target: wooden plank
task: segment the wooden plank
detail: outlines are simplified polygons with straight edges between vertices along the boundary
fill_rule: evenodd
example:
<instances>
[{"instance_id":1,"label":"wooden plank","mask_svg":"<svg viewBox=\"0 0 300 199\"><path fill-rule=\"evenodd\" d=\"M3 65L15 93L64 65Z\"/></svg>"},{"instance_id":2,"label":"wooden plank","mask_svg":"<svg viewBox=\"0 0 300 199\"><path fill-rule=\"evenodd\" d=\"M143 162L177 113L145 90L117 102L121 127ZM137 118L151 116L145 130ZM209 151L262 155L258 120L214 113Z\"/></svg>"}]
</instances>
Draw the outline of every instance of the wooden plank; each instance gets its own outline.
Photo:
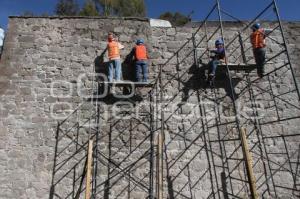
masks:
<instances>
[{"instance_id":1,"label":"wooden plank","mask_svg":"<svg viewBox=\"0 0 300 199\"><path fill-rule=\"evenodd\" d=\"M229 63L228 66L229 70L232 71L247 71L245 72L249 71L256 70L257 67L256 64L247 64L249 65L241 64L237 64ZM217 72L225 71L227 69L227 65L223 64L219 64L217 68ZM205 70L209 69L209 65L207 64L201 68Z\"/></svg>"},{"instance_id":2,"label":"wooden plank","mask_svg":"<svg viewBox=\"0 0 300 199\"><path fill-rule=\"evenodd\" d=\"M256 64L250 64L246 65L244 64L228 64L229 70L244 71L248 71L255 70L257 68ZM227 66L224 64L220 64L222 65L218 65L218 68L222 69L226 69Z\"/></svg>"},{"instance_id":3,"label":"wooden plank","mask_svg":"<svg viewBox=\"0 0 300 199\"><path fill-rule=\"evenodd\" d=\"M152 82L138 82L126 81L110 82L104 81L106 82L98 82L101 84L105 84L110 86L121 87L127 86L136 87L151 87L155 84Z\"/></svg>"},{"instance_id":4,"label":"wooden plank","mask_svg":"<svg viewBox=\"0 0 300 199\"><path fill-rule=\"evenodd\" d=\"M90 183L92 179L91 173L92 171L92 161L93 145L93 140L91 139L89 140L88 149L88 154L87 167L86 182L86 186L85 199L90 199L91 197L91 183Z\"/></svg>"},{"instance_id":5,"label":"wooden plank","mask_svg":"<svg viewBox=\"0 0 300 199\"><path fill-rule=\"evenodd\" d=\"M242 127L241 132L242 145L245 156L246 166L247 172L250 188L251 194L253 199L258 199L258 195L256 187L256 181L253 170L253 163L251 153L250 153L248 145L246 135L246 131L244 127L243 129Z\"/></svg>"}]
</instances>

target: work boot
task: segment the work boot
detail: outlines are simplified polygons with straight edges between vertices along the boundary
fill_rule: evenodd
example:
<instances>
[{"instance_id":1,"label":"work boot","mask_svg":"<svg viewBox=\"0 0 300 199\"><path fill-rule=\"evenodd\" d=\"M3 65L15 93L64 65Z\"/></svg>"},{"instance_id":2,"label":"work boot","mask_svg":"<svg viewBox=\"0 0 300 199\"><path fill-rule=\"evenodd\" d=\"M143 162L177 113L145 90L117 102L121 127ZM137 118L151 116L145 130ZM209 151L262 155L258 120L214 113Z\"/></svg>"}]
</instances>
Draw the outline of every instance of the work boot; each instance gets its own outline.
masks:
<instances>
[{"instance_id":1,"label":"work boot","mask_svg":"<svg viewBox=\"0 0 300 199\"><path fill-rule=\"evenodd\" d=\"M208 79L211 81L213 81L215 77L216 76L212 73L210 73Z\"/></svg>"},{"instance_id":2,"label":"work boot","mask_svg":"<svg viewBox=\"0 0 300 199\"><path fill-rule=\"evenodd\" d=\"M258 73L258 77L261 78L263 78L264 74L262 73Z\"/></svg>"},{"instance_id":3,"label":"work boot","mask_svg":"<svg viewBox=\"0 0 300 199\"><path fill-rule=\"evenodd\" d=\"M208 76L207 83L211 88L213 85L214 80L215 76L213 73L210 73Z\"/></svg>"},{"instance_id":4,"label":"work boot","mask_svg":"<svg viewBox=\"0 0 300 199\"><path fill-rule=\"evenodd\" d=\"M261 78L264 76L264 69L260 67L257 68L257 73L260 79Z\"/></svg>"},{"instance_id":5,"label":"work boot","mask_svg":"<svg viewBox=\"0 0 300 199\"><path fill-rule=\"evenodd\" d=\"M111 86L110 89L110 94L112 95L116 94L115 87L116 86Z\"/></svg>"}]
</instances>

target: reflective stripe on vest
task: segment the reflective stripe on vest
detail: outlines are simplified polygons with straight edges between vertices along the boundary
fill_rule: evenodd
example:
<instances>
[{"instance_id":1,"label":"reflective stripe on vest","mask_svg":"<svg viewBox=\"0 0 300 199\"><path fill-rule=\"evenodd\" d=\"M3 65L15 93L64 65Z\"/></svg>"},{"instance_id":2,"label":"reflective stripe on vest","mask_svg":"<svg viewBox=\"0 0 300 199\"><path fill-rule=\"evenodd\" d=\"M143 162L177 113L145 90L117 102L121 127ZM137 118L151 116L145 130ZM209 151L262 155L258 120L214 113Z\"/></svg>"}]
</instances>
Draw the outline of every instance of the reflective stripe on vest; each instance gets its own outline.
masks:
<instances>
[{"instance_id":1,"label":"reflective stripe on vest","mask_svg":"<svg viewBox=\"0 0 300 199\"><path fill-rule=\"evenodd\" d=\"M251 34L251 41L253 48L264 48L266 46L265 41L265 37L264 30L262 29L260 29L256 31Z\"/></svg>"},{"instance_id":2,"label":"reflective stripe on vest","mask_svg":"<svg viewBox=\"0 0 300 199\"><path fill-rule=\"evenodd\" d=\"M110 42L108 44L108 56L110 59L115 58L120 56L120 52L118 43L114 41Z\"/></svg>"},{"instance_id":3,"label":"reflective stripe on vest","mask_svg":"<svg viewBox=\"0 0 300 199\"><path fill-rule=\"evenodd\" d=\"M137 60L145 60L147 59L147 55L146 48L144 45L137 45L135 48L135 56Z\"/></svg>"}]
</instances>

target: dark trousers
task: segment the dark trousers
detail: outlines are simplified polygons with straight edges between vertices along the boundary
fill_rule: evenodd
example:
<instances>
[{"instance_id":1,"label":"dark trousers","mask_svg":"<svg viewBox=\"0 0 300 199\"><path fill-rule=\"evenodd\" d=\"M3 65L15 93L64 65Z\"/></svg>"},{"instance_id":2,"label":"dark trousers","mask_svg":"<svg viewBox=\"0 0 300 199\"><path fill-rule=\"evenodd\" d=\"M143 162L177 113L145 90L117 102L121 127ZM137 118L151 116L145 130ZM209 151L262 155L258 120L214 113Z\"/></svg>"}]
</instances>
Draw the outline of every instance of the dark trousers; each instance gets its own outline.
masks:
<instances>
[{"instance_id":1,"label":"dark trousers","mask_svg":"<svg viewBox=\"0 0 300 199\"><path fill-rule=\"evenodd\" d=\"M254 56L257 67L257 71L258 75L263 75L265 71L264 72L264 67L266 58L265 55L266 57L266 52L265 48L255 48L257 49L253 49Z\"/></svg>"},{"instance_id":2,"label":"dark trousers","mask_svg":"<svg viewBox=\"0 0 300 199\"><path fill-rule=\"evenodd\" d=\"M142 79L143 82L147 82L148 76L147 62L145 61L136 61L136 80L139 82L141 82ZM140 75L142 72L143 78L141 79L141 75Z\"/></svg>"}]
</instances>

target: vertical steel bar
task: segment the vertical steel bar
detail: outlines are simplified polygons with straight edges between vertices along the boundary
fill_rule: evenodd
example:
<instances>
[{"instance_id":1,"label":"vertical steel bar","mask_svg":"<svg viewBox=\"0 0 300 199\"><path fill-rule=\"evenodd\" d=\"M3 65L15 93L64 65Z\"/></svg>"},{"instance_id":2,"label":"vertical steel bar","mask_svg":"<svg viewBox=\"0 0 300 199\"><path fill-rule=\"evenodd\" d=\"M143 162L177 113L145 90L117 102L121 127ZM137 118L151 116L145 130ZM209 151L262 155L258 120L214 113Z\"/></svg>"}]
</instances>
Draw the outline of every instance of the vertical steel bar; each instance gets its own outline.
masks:
<instances>
[{"instance_id":1,"label":"vertical steel bar","mask_svg":"<svg viewBox=\"0 0 300 199\"><path fill-rule=\"evenodd\" d=\"M100 112L100 105L98 103L98 97L96 100L96 112L97 110L96 119L96 138L95 144L94 161L94 165L93 182L93 198L97 198L96 194L97 194L97 184L98 166L98 162L100 157L98 157L98 148L99 140L100 128L100 119L101 121ZM99 96L99 83L97 83L97 96Z\"/></svg>"},{"instance_id":2,"label":"vertical steel bar","mask_svg":"<svg viewBox=\"0 0 300 199\"><path fill-rule=\"evenodd\" d=\"M197 47L195 37L196 34L194 32L192 35L193 49L194 60L194 64L198 67L198 62Z\"/></svg>"},{"instance_id":3,"label":"vertical steel bar","mask_svg":"<svg viewBox=\"0 0 300 199\"><path fill-rule=\"evenodd\" d=\"M204 22L205 32L206 46L207 50L206 48L207 52L207 56L208 60L210 59L210 55L209 46L208 42L209 42L208 34L207 27L207 22L206 21Z\"/></svg>"},{"instance_id":4,"label":"vertical steel bar","mask_svg":"<svg viewBox=\"0 0 300 199\"><path fill-rule=\"evenodd\" d=\"M269 85L270 86L271 96L274 102L274 104L277 116L277 121L280 121L280 115L279 115L277 103L275 97L274 98L275 95L273 91L272 85L270 80L270 76L269 75L267 76Z\"/></svg>"},{"instance_id":5,"label":"vertical steel bar","mask_svg":"<svg viewBox=\"0 0 300 199\"><path fill-rule=\"evenodd\" d=\"M286 153L288 160L289 165L291 174L294 182L294 186L296 183L296 177L297 176L293 175L293 169L291 161L291 157L290 157L287 145L286 140L283 134L282 137L284 144L286 152Z\"/></svg>"},{"instance_id":6,"label":"vertical steel bar","mask_svg":"<svg viewBox=\"0 0 300 199\"><path fill-rule=\"evenodd\" d=\"M58 121L56 133L55 137L56 141L55 147L54 158L52 173L53 173L52 176L51 186L50 190L49 199L53 199L54 198L55 190L55 181L54 183L55 179L56 170L57 154L58 149L59 135L60 128L60 124Z\"/></svg>"},{"instance_id":7,"label":"vertical steel bar","mask_svg":"<svg viewBox=\"0 0 300 199\"><path fill-rule=\"evenodd\" d=\"M296 165L296 174L295 172L296 179L296 183L294 185L294 189L298 190L297 186L299 186L300 184L297 184L297 180L299 177L298 176L298 172L300 164L300 145L299 143L298 149L298 153Z\"/></svg>"},{"instance_id":8,"label":"vertical steel bar","mask_svg":"<svg viewBox=\"0 0 300 199\"><path fill-rule=\"evenodd\" d=\"M160 68L160 76L159 80L160 88L160 94L161 112L161 131L158 135L158 175L158 193L157 198L159 199L163 199L163 152L164 134L164 108L163 101L164 99L163 94L162 75L162 65Z\"/></svg>"},{"instance_id":9,"label":"vertical steel bar","mask_svg":"<svg viewBox=\"0 0 300 199\"><path fill-rule=\"evenodd\" d=\"M239 38L239 42L240 44L242 57L244 64L247 64L245 53L243 41L242 36L240 31L238 34Z\"/></svg>"},{"instance_id":10,"label":"vertical steel bar","mask_svg":"<svg viewBox=\"0 0 300 199\"><path fill-rule=\"evenodd\" d=\"M294 80L295 87L297 91L299 102L300 100L300 94L297 82L295 75L295 73L291 63L291 60L287 46L286 40L284 35L283 28L281 21L280 15L279 14L278 7L276 1L277 0L273 0L273 3L275 11L280 28L281 34L283 40L283 44L285 48L287 57L289 64L291 72L293 77L293 82Z\"/></svg>"},{"instance_id":11,"label":"vertical steel bar","mask_svg":"<svg viewBox=\"0 0 300 199\"><path fill-rule=\"evenodd\" d=\"M218 178L217 176L215 164L214 157L212 150L212 145L211 147L209 132L209 128L207 127L206 131L207 133L209 146L211 153L211 157L213 166L213 170L215 175L216 184L217 188L217 193L219 198L220 198ZM207 51L208 59L208 61L210 57L209 44L208 46L209 41L208 34L207 26L207 22L206 21L204 22L205 28L205 35ZM207 142L205 134L205 130L204 129L204 134L205 148L207 152L207 157L209 162L210 161L208 151L207 144ZM213 186L213 181L212 183L213 195L215 199L214 187ZM205 117L206 117L206 111L204 106L203 105L203 109ZM209 168L211 168L210 162L209 163ZM208 123L207 118L206 119L206 123ZM217 130L218 128L218 123L217 125ZM223 159L221 158L222 159L222 163L223 163ZM216 122L217 124L217 120L216 118ZM199 97L198 97L199 99L201 98ZM199 111L202 112L202 110ZM204 124L205 123L201 124L204 125ZM215 92L214 93L215 95ZM215 96L216 98L216 95ZM216 106L216 103L215 104ZM216 111L216 108L215 109ZM222 154L222 151L221 152ZM212 175L211 176L212 178Z\"/></svg>"},{"instance_id":12,"label":"vertical steel bar","mask_svg":"<svg viewBox=\"0 0 300 199\"><path fill-rule=\"evenodd\" d=\"M239 137L241 140L241 131L240 127L239 120L237 113L236 101L234 92L234 88L233 86L231 77L228 64L228 60L226 50L226 46L224 49L225 53L225 60L227 60L225 63L226 65L228 79L229 81L232 98L234 111L235 117L235 121L238 132ZM223 24L222 20L220 4L220 0L216 0L218 10L218 14L221 32L221 34L224 44L225 47L226 45L223 28ZM243 149L243 158L245 161L245 152ZM254 198L254 193L251 192L252 198ZM250 186L250 181L249 184Z\"/></svg>"},{"instance_id":13,"label":"vertical steel bar","mask_svg":"<svg viewBox=\"0 0 300 199\"><path fill-rule=\"evenodd\" d=\"M202 103L201 102L199 106L201 117L201 122L204 136L204 145L207 159L209 168L209 174L210 174L213 197L214 199L216 198L215 193L215 191L213 179L212 168L211 162L212 160L214 174L215 179L217 188L217 192L219 199L220 197L220 196L218 184L218 180L217 176L214 162L214 158L212 154L211 156L212 159L210 162L209 151L207 144L208 141L206 139L205 132L209 133L209 131L208 126L207 128L208 122L206 112L204 105L202 106L201 107ZM202 101L201 98L198 92L198 101L200 102ZM210 143L209 143L211 154L213 153L211 149L211 147ZM204 122L203 117L204 117L206 121ZM206 122L206 127L205 129L205 124Z\"/></svg>"},{"instance_id":14,"label":"vertical steel bar","mask_svg":"<svg viewBox=\"0 0 300 199\"><path fill-rule=\"evenodd\" d=\"M154 111L153 91L151 91L149 92L150 102L150 163L150 167L149 184L149 199L153 199L154 198L153 189L153 177L154 157L154 145L153 141L154 135Z\"/></svg>"},{"instance_id":15,"label":"vertical steel bar","mask_svg":"<svg viewBox=\"0 0 300 199\"><path fill-rule=\"evenodd\" d=\"M273 187L276 199L278 197L277 195L275 182L273 177L272 170L270 162L270 160L266 145L265 140L266 139L262 138L262 145L264 146L265 154L266 152L266 157L268 165L269 171L270 171L270 175L272 182Z\"/></svg>"},{"instance_id":16,"label":"vertical steel bar","mask_svg":"<svg viewBox=\"0 0 300 199\"><path fill-rule=\"evenodd\" d=\"M132 151L132 130L133 132L132 124L132 120L130 120L130 124L129 137L129 152L131 155ZM129 168L128 171L128 177L129 175L128 184L128 197L127 195L128 199L132 198L131 197L131 168Z\"/></svg>"},{"instance_id":17,"label":"vertical steel bar","mask_svg":"<svg viewBox=\"0 0 300 199\"><path fill-rule=\"evenodd\" d=\"M254 123L254 124L256 132L256 136L258 141L260 153L261 157L260 157L263 164L264 170L265 179L269 178L267 176L267 169L264 158L264 153L266 154L265 147L263 151L262 146L262 135L263 137L262 132L259 119L256 117L259 117L259 114L257 108L256 101L254 96L253 89L251 83L251 81L248 74L246 78L247 82L247 85L249 92L251 104L253 108L254 118L255 116ZM266 184L268 193L270 194L270 188L267 180L266 180ZM246 60L245 64L248 64ZM273 183L273 179L272 177L272 181Z\"/></svg>"},{"instance_id":18,"label":"vertical steel bar","mask_svg":"<svg viewBox=\"0 0 300 199\"><path fill-rule=\"evenodd\" d=\"M78 116L78 112L77 114L77 120L78 124L76 136L76 144L75 148L77 152L78 149L79 134L79 125ZM74 168L74 172L73 176L74 174L73 185L73 194L72 192L73 198L75 198L75 190L76 182L75 184L76 179L75 181L76 177L76 165Z\"/></svg>"}]
</instances>

